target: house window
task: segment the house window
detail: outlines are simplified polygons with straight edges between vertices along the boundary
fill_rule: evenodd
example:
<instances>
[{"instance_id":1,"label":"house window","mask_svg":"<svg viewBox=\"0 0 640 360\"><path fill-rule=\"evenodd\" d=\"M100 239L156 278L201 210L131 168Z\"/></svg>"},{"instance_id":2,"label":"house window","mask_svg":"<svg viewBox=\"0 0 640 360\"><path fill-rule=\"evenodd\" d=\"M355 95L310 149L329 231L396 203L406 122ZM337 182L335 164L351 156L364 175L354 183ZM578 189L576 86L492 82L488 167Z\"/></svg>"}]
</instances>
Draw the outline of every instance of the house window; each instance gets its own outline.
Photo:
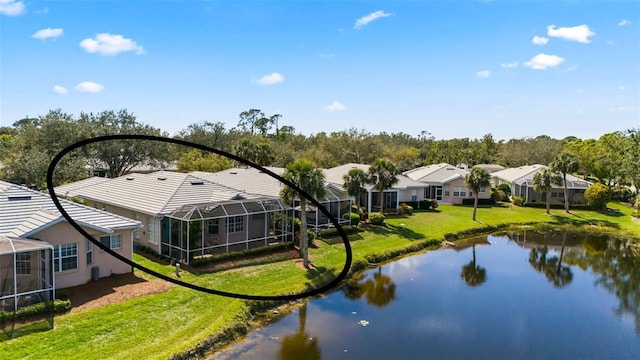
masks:
<instances>
[{"instance_id":1,"label":"house window","mask_svg":"<svg viewBox=\"0 0 640 360\"><path fill-rule=\"evenodd\" d=\"M450 191L448 187L447 187L445 188L444 189L444 196L449 197L450 195Z\"/></svg>"},{"instance_id":2,"label":"house window","mask_svg":"<svg viewBox=\"0 0 640 360\"><path fill-rule=\"evenodd\" d=\"M148 219L148 241L153 244L158 244L159 242L160 233L159 229L160 225L159 220L151 216L149 216Z\"/></svg>"},{"instance_id":3,"label":"house window","mask_svg":"<svg viewBox=\"0 0 640 360\"><path fill-rule=\"evenodd\" d=\"M227 218L227 231L228 233L241 232L244 230L244 217L242 216L235 216Z\"/></svg>"},{"instance_id":4,"label":"house window","mask_svg":"<svg viewBox=\"0 0 640 360\"><path fill-rule=\"evenodd\" d=\"M56 272L59 272L78 268L78 258L77 243L66 244L58 245L54 247L54 268Z\"/></svg>"},{"instance_id":5,"label":"house window","mask_svg":"<svg viewBox=\"0 0 640 360\"><path fill-rule=\"evenodd\" d=\"M16 274L19 275L29 275L31 272L31 260L30 253L17 253L16 256Z\"/></svg>"},{"instance_id":6,"label":"house window","mask_svg":"<svg viewBox=\"0 0 640 360\"><path fill-rule=\"evenodd\" d=\"M486 192L486 188L482 187L479 189L479 193L483 193Z\"/></svg>"},{"instance_id":7,"label":"house window","mask_svg":"<svg viewBox=\"0 0 640 360\"><path fill-rule=\"evenodd\" d=\"M219 232L219 221L218 219L208 220L208 234L218 234Z\"/></svg>"},{"instance_id":8,"label":"house window","mask_svg":"<svg viewBox=\"0 0 640 360\"><path fill-rule=\"evenodd\" d=\"M464 187L453 187L453 196L456 197L466 197L466 190L468 190Z\"/></svg>"},{"instance_id":9,"label":"house window","mask_svg":"<svg viewBox=\"0 0 640 360\"><path fill-rule=\"evenodd\" d=\"M87 240L86 251L86 264L88 265L93 263L93 244L91 241Z\"/></svg>"},{"instance_id":10,"label":"house window","mask_svg":"<svg viewBox=\"0 0 640 360\"><path fill-rule=\"evenodd\" d=\"M121 248L121 235L116 235L100 236L100 242L105 246L112 250L116 250Z\"/></svg>"}]
</instances>

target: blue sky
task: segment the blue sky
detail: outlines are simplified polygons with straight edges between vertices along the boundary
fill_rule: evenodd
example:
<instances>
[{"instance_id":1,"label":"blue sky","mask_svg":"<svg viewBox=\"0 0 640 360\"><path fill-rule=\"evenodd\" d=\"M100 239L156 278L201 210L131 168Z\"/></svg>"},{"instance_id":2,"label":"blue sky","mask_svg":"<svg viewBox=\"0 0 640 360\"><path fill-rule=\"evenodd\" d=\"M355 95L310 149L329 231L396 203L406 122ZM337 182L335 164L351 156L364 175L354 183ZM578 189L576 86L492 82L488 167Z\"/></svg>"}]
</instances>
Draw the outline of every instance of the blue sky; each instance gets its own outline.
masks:
<instances>
[{"instance_id":1,"label":"blue sky","mask_svg":"<svg viewBox=\"0 0 640 360\"><path fill-rule=\"evenodd\" d=\"M640 126L640 1L628 1L270 1L32 1L0 0L0 126L8 126L25 116L38 116L57 108L72 114L126 108L141 120L173 134L197 121L221 121L229 128L237 125L239 113L254 107L268 114L283 114L280 124L292 126L304 135L357 128L372 132L402 132L416 136L425 130L438 139L461 137L479 138L490 132L498 139L540 136L596 138L605 133Z\"/></svg>"}]
</instances>

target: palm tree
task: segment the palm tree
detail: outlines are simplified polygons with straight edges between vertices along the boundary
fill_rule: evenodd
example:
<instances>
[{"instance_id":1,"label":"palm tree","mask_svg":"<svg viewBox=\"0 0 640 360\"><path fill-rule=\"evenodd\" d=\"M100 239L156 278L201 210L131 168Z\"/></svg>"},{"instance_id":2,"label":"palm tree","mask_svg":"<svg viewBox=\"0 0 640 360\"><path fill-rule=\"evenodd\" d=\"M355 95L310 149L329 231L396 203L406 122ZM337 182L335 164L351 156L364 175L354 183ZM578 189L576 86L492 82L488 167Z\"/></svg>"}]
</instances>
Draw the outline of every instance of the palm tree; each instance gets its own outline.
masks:
<instances>
[{"instance_id":1,"label":"palm tree","mask_svg":"<svg viewBox=\"0 0 640 360\"><path fill-rule=\"evenodd\" d=\"M476 214L478 202L478 195L480 188L484 187L488 187L490 184L490 176L489 172L482 168L478 167L473 167L470 172L466 175L465 180L466 186L474 192L474 204L472 220L476 221Z\"/></svg>"},{"instance_id":2,"label":"palm tree","mask_svg":"<svg viewBox=\"0 0 640 360\"><path fill-rule=\"evenodd\" d=\"M566 177L568 172L569 173L577 171L579 165L577 161L573 155L567 152L562 152L557 155L555 159L551 162L550 167L552 171L561 173L562 175L564 191L564 195L565 209L568 214L570 210L569 205L568 194Z\"/></svg>"},{"instance_id":3,"label":"palm tree","mask_svg":"<svg viewBox=\"0 0 640 360\"><path fill-rule=\"evenodd\" d=\"M305 192L309 196L316 198L322 198L325 194L325 188L324 186L325 180L323 172L312 162L306 159L298 159L286 167L283 178L289 181ZM306 268L309 268L308 253L307 216L306 210L307 198L298 193L295 189L285 185L280 195L283 200L288 203L293 203L295 199L299 199L300 211L300 227L299 242L301 255L303 259L303 263Z\"/></svg>"},{"instance_id":4,"label":"palm tree","mask_svg":"<svg viewBox=\"0 0 640 360\"><path fill-rule=\"evenodd\" d=\"M363 276L359 275L357 278L353 279L346 283L343 289L345 297L352 300L357 300L363 297L365 298L368 304L378 307L385 307L395 299L395 293L396 285L390 277L381 273L381 267L379 267L378 272L373 274L373 277L363 282Z\"/></svg>"},{"instance_id":5,"label":"palm tree","mask_svg":"<svg viewBox=\"0 0 640 360\"><path fill-rule=\"evenodd\" d=\"M486 281L486 269L477 265L476 263L475 248L475 244L472 244L473 254L472 261L468 264L463 266L462 269L461 276L467 284L468 286L473 287L480 285Z\"/></svg>"},{"instance_id":6,"label":"palm tree","mask_svg":"<svg viewBox=\"0 0 640 360\"><path fill-rule=\"evenodd\" d=\"M369 173L371 176L371 183L378 192L380 197L379 201L380 207L380 212L383 212L384 207L383 196L384 190L388 189L398 182L398 171L395 165L387 158L377 158L369 168Z\"/></svg>"},{"instance_id":7,"label":"palm tree","mask_svg":"<svg viewBox=\"0 0 640 360\"><path fill-rule=\"evenodd\" d=\"M353 167L343 178L344 182L343 187L347 192L349 196L354 196L356 200L356 203L359 214L362 218L361 203L361 193L366 191L363 185L370 183L370 176L366 172L361 169Z\"/></svg>"},{"instance_id":8,"label":"palm tree","mask_svg":"<svg viewBox=\"0 0 640 360\"><path fill-rule=\"evenodd\" d=\"M545 195L546 213L550 215L550 207L549 196L552 189L552 185L559 183L563 180L558 174L554 172L549 168L545 167L534 175L533 182L534 190L544 192Z\"/></svg>"}]
</instances>

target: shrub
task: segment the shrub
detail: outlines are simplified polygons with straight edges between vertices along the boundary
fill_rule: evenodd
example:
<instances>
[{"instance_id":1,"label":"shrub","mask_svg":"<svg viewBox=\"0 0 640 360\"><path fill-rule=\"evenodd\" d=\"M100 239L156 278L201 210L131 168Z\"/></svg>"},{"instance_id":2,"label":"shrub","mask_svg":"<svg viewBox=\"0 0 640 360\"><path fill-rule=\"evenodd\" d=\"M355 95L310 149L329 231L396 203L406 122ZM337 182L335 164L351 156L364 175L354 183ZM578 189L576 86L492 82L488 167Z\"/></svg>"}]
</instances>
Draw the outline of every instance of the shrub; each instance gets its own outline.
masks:
<instances>
[{"instance_id":1,"label":"shrub","mask_svg":"<svg viewBox=\"0 0 640 360\"><path fill-rule=\"evenodd\" d=\"M399 210L400 215L412 215L413 213L413 207L404 203L400 203Z\"/></svg>"},{"instance_id":2,"label":"shrub","mask_svg":"<svg viewBox=\"0 0 640 360\"><path fill-rule=\"evenodd\" d=\"M607 203L611 200L611 193L608 187L600 183L596 183L591 186L585 190L584 197L592 208L596 210L600 210L606 208Z\"/></svg>"},{"instance_id":3,"label":"shrub","mask_svg":"<svg viewBox=\"0 0 640 360\"><path fill-rule=\"evenodd\" d=\"M372 225L383 225L384 223L385 217L382 213L378 212L373 212L369 214L369 220Z\"/></svg>"},{"instance_id":4,"label":"shrub","mask_svg":"<svg viewBox=\"0 0 640 360\"><path fill-rule=\"evenodd\" d=\"M524 205L525 200L524 197L518 196L513 196L511 199L512 203L515 205L520 206Z\"/></svg>"},{"instance_id":5,"label":"shrub","mask_svg":"<svg viewBox=\"0 0 640 360\"><path fill-rule=\"evenodd\" d=\"M326 238L334 237L339 235L338 229L334 227L324 229L319 232L319 237ZM355 233L359 230L358 229L352 226L347 225L343 226L342 227L342 228L346 234L351 234Z\"/></svg>"},{"instance_id":6,"label":"shrub","mask_svg":"<svg viewBox=\"0 0 640 360\"><path fill-rule=\"evenodd\" d=\"M623 186L616 186L613 190L613 191L611 195L611 200L614 201L625 202L629 203L633 202L634 196L633 192L628 188Z\"/></svg>"},{"instance_id":7,"label":"shrub","mask_svg":"<svg viewBox=\"0 0 640 360\"><path fill-rule=\"evenodd\" d=\"M51 301L43 302L24 307L18 309L16 313L0 311L0 325L4 325L6 322L22 318L32 317L33 316L54 313L63 313L67 311L71 308L71 302L68 300L57 300Z\"/></svg>"},{"instance_id":8,"label":"shrub","mask_svg":"<svg viewBox=\"0 0 640 360\"><path fill-rule=\"evenodd\" d=\"M495 203L491 198L487 199L483 199L478 199L478 205L492 205ZM474 198L464 198L462 202L462 205L468 205L473 206L474 202Z\"/></svg>"},{"instance_id":9,"label":"shrub","mask_svg":"<svg viewBox=\"0 0 640 360\"><path fill-rule=\"evenodd\" d=\"M433 199L424 199L426 200L422 200L421 208L434 210L438 207L438 203L437 200Z\"/></svg>"},{"instance_id":10,"label":"shrub","mask_svg":"<svg viewBox=\"0 0 640 360\"><path fill-rule=\"evenodd\" d=\"M350 212L352 213L347 213L342 216L344 220L345 219L349 219L350 221L350 225L354 226L358 226L359 223L361 218L359 217L361 216L356 213Z\"/></svg>"}]
</instances>

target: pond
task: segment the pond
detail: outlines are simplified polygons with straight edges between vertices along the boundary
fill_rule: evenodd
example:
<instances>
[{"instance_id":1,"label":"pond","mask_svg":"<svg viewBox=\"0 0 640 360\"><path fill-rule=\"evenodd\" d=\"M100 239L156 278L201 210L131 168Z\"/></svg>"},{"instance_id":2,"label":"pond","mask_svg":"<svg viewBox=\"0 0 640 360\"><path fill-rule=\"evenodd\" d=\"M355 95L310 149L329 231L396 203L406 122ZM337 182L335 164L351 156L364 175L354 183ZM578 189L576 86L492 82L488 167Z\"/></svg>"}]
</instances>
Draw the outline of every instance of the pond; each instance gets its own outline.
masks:
<instances>
[{"instance_id":1,"label":"pond","mask_svg":"<svg viewBox=\"0 0 640 360\"><path fill-rule=\"evenodd\" d=\"M366 272L338 291L310 301L279 321L251 333L242 341L213 355L210 359L320 359L475 358L636 358L640 350L640 251L625 241L604 236L549 231L544 233L528 230L497 234L464 240L446 248L401 259Z\"/></svg>"}]
</instances>

